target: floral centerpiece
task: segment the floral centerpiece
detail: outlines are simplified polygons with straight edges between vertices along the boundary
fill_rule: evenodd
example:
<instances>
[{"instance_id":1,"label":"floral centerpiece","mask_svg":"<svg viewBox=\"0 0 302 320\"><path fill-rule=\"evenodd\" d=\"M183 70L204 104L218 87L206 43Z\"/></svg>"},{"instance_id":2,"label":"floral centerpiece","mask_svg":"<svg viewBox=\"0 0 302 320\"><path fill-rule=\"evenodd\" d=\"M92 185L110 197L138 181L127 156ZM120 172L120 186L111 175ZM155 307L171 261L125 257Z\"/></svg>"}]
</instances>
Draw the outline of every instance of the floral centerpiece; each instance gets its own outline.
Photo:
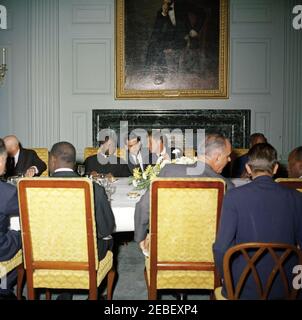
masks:
<instances>
[{"instance_id":1,"label":"floral centerpiece","mask_svg":"<svg viewBox=\"0 0 302 320\"><path fill-rule=\"evenodd\" d=\"M154 180L159 174L162 168L167 164L180 164L185 165L194 164L197 160L197 158L182 157L171 161L167 160L163 160L162 162L152 166L153 165L148 165L144 171L142 172L140 168L135 168L133 171L133 176L130 177L129 184L132 184L135 188L137 190L149 189L152 180Z\"/></svg>"}]
</instances>

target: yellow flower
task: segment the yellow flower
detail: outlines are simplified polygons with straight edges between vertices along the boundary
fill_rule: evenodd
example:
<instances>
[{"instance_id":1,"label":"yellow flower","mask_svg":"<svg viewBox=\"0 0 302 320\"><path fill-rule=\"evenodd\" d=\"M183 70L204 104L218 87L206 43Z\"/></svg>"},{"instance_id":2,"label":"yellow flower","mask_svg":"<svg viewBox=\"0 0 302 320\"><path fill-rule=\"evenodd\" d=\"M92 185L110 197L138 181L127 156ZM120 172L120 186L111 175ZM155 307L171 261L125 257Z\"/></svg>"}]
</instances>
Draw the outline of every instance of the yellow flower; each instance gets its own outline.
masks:
<instances>
[{"instance_id":1,"label":"yellow flower","mask_svg":"<svg viewBox=\"0 0 302 320\"><path fill-rule=\"evenodd\" d=\"M133 171L133 176L135 180L140 180L142 176L142 175L139 168L135 168Z\"/></svg>"}]
</instances>

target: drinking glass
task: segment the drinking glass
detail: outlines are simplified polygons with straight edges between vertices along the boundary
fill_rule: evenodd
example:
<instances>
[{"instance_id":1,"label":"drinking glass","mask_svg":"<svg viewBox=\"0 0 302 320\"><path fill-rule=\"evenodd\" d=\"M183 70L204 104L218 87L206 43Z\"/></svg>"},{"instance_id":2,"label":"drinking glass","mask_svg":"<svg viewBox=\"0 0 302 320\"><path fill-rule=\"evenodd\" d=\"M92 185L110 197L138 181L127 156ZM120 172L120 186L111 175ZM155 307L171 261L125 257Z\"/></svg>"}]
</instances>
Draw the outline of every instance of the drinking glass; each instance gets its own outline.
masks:
<instances>
[{"instance_id":1,"label":"drinking glass","mask_svg":"<svg viewBox=\"0 0 302 320\"><path fill-rule=\"evenodd\" d=\"M107 188L105 189L108 196L108 198L109 202L113 201L112 196L115 192L116 190L116 186L111 183L108 183Z\"/></svg>"},{"instance_id":2,"label":"drinking glass","mask_svg":"<svg viewBox=\"0 0 302 320\"><path fill-rule=\"evenodd\" d=\"M84 176L85 172L85 166L83 165L78 165L77 170L78 174L82 177Z\"/></svg>"}]
</instances>

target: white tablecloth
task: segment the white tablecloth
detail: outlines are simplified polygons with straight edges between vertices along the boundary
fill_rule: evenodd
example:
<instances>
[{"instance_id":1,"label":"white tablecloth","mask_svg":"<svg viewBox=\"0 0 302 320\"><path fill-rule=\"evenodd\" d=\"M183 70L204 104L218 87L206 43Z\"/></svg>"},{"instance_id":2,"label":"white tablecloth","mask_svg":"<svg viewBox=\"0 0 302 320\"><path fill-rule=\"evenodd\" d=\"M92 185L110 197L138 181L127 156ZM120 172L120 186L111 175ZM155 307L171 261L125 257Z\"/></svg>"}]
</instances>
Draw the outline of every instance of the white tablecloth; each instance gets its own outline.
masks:
<instances>
[{"instance_id":1,"label":"white tablecloth","mask_svg":"<svg viewBox=\"0 0 302 320\"><path fill-rule=\"evenodd\" d=\"M136 202L139 202L140 196L134 199L129 198L127 195L128 192L133 191L133 186L128 184L129 178L119 178L114 184L116 185L116 192L112 195L112 199L111 204L114 215L115 216L116 228L115 232L123 232L134 231L134 214ZM13 230L20 230L19 217L11 217L10 222L10 228ZM140 195L142 195L144 191L139 191Z\"/></svg>"},{"instance_id":2,"label":"white tablecloth","mask_svg":"<svg viewBox=\"0 0 302 320\"><path fill-rule=\"evenodd\" d=\"M140 197L144 192L139 190L140 196L134 199L129 198L127 194L128 192L133 191L133 186L128 184L129 178L117 178L120 179L116 181L115 184L117 186L116 191L112 196L111 206L115 217L116 225L116 232L134 231L134 218L135 204L139 201Z\"/></svg>"}]
</instances>

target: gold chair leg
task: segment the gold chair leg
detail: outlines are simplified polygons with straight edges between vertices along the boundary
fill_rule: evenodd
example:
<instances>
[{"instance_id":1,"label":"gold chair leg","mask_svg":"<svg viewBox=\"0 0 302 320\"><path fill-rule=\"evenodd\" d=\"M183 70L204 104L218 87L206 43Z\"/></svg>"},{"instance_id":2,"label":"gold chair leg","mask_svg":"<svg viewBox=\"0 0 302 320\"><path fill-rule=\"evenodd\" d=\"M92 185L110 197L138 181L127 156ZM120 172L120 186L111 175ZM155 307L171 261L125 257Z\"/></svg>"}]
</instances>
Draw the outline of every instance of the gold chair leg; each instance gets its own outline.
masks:
<instances>
[{"instance_id":1,"label":"gold chair leg","mask_svg":"<svg viewBox=\"0 0 302 320\"><path fill-rule=\"evenodd\" d=\"M107 278L107 300L112 300L113 288L114 282L116 275L116 271L114 267L113 266L109 272L108 271Z\"/></svg>"}]
</instances>

